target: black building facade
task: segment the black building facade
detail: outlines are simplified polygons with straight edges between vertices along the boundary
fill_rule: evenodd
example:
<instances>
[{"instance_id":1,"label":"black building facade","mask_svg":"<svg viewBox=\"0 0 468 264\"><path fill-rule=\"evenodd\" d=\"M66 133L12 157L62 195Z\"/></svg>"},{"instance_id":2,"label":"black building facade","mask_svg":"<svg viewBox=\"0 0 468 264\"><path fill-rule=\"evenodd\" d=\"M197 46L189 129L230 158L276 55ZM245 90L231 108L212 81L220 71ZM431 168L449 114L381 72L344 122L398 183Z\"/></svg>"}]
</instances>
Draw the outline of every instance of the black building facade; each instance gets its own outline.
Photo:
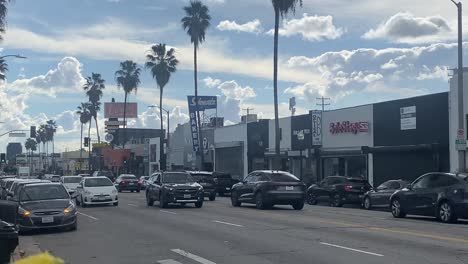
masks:
<instances>
[{"instance_id":1,"label":"black building facade","mask_svg":"<svg viewBox=\"0 0 468 264\"><path fill-rule=\"evenodd\" d=\"M248 148L247 152L248 158L248 171L250 172L256 170L262 170L267 168L267 164L265 158L265 152L269 145L269 120L260 120L257 122L252 122L247 124L247 144Z\"/></svg>"}]
</instances>

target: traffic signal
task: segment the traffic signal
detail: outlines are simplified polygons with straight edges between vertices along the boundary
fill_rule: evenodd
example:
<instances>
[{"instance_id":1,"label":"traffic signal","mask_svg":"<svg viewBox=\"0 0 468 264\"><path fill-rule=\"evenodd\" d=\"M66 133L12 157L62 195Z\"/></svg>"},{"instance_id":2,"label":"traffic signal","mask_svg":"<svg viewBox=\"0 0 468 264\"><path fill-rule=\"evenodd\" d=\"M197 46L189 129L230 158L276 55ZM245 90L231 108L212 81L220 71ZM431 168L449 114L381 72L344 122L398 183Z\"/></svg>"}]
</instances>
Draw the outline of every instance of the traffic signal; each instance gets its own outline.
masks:
<instances>
[{"instance_id":1,"label":"traffic signal","mask_svg":"<svg viewBox=\"0 0 468 264\"><path fill-rule=\"evenodd\" d=\"M84 140L84 147L88 147L89 145L89 137L85 137Z\"/></svg>"},{"instance_id":2,"label":"traffic signal","mask_svg":"<svg viewBox=\"0 0 468 264\"><path fill-rule=\"evenodd\" d=\"M30 129L30 138L36 138L36 126L31 126Z\"/></svg>"},{"instance_id":3,"label":"traffic signal","mask_svg":"<svg viewBox=\"0 0 468 264\"><path fill-rule=\"evenodd\" d=\"M0 163L5 164L6 162L6 154L5 153L1 153L0 156Z\"/></svg>"}]
</instances>

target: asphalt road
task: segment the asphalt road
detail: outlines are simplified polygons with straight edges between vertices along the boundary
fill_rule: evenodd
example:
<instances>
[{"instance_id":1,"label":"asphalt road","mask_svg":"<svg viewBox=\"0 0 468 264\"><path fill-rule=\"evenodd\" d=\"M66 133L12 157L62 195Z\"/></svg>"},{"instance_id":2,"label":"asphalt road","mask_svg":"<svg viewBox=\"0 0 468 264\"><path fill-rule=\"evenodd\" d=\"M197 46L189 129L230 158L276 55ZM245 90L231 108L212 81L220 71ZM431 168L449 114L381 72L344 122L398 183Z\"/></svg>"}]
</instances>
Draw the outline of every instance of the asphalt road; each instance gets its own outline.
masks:
<instances>
[{"instance_id":1,"label":"asphalt road","mask_svg":"<svg viewBox=\"0 0 468 264\"><path fill-rule=\"evenodd\" d=\"M289 207L278 207L272 210L260 211L249 205L238 208L231 207L229 198L218 198L213 202L206 201L203 208L199 209L190 206L182 207L174 206L165 210L159 209L157 201L153 207L146 207L143 193L124 193L120 195L120 205L116 207L109 206L86 208L80 208L78 232L42 232L31 235L43 250L47 250L71 263L159 263L163 264L192 263L212 264L217 263L247 264L280 263L380 263L468 263L468 221L455 224L443 224L427 218L416 218L394 219L389 212L377 211L367 211L357 208L331 208L327 206L312 206L306 205L303 211L296 211Z\"/></svg>"}]
</instances>

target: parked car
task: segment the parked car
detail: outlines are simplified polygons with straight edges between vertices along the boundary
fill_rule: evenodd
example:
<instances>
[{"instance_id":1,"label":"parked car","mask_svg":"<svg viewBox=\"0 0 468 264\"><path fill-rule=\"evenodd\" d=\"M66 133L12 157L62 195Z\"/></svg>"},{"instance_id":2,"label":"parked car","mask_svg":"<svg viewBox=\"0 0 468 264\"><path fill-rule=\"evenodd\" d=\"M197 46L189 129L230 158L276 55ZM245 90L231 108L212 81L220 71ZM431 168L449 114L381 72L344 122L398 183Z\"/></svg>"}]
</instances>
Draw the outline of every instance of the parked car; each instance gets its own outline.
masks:
<instances>
[{"instance_id":1,"label":"parked car","mask_svg":"<svg viewBox=\"0 0 468 264\"><path fill-rule=\"evenodd\" d=\"M150 176L141 176L139 180L140 184L141 190L145 190L146 189L148 184L147 180L149 180Z\"/></svg>"},{"instance_id":2,"label":"parked car","mask_svg":"<svg viewBox=\"0 0 468 264\"><path fill-rule=\"evenodd\" d=\"M216 185L216 192L220 195L218 196L223 196L227 193L230 193L233 185L239 182L240 181L232 179L231 174L227 173L217 172L213 172L213 178L214 182Z\"/></svg>"},{"instance_id":3,"label":"parked car","mask_svg":"<svg viewBox=\"0 0 468 264\"><path fill-rule=\"evenodd\" d=\"M11 177L2 177L0 180L0 199L3 199L3 195L5 195L5 198L6 200L7 190L6 188L7 182L12 181L15 179L15 176Z\"/></svg>"},{"instance_id":4,"label":"parked car","mask_svg":"<svg viewBox=\"0 0 468 264\"><path fill-rule=\"evenodd\" d=\"M401 218L409 214L413 215L432 216L445 223L455 222L459 218L468 218L468 176L460 174L440 173L438 172L425 174L421 176L405 188L394 193L390 199L390 204L392 215L397 218Z\"/></svg>"},{"instance_id":5,"label":"parked car","mask_svg":"<svg viewBox=\"0 0 468 264\"><path fill-rule=\"evenodd\" d=\"M404 188L410 183L402 180L390 180L383 183L376 188L369 191L365 193L362 202L362 207L368 210L378 207L379 208L388 208L391 195L396 191Z\"/></svg>"},{"instance_id":6,"label":"parked car","mask_svg":"<svg viewBox=\"0 0 468 264\"><path fill-rule=\"evenodd\" d=\"M141 188L141 184L139 180L137 179L135 175L131 174L121 174L116 180L114 184L118 191L119 192L125 191L129 191L133 192L135 191L140 192Z\"/></svg>"},{"instance_id":7,"label":"parked car","mask_svg":"<svg viewBox=\"0 0 468 264\"><path fill-rule=\"evenodd\" d=\"M19 206L18 211L18 220L19 230L23 232L26 231L47 228L58 228L76 230L77 228L77 212L75 204L63 185L58 183L34 183L25 185L19 193L18 198L19 196L18 202Z\"/></svg>"},{"instance_id":8,"label":"parked car","mask_svg":"<svg viewBox=\"0 0 468 264\"><path fill-rule=\"evenodd\" d=\"M14 182L20 181L24 181L24 179L15 178L11 178L9 179L5 179L3 185L1 196L2 201L3 200L7 200L8 194L11 187Z\"/></svg>"},{"instance_id":9,"label":"parked car","mask_svg":"<svg viewBox=\"0 0 468 264\"><path fill-rule=\"evenodd\" d=\"M80 183L77 188L77 192L76 201L77 205L81 205L83 208L89 205L112 204L117 207L119 205L117 189L114 186L110 179L104 176L98 176L96 177L84 177Z\"/></svg>"},{"instance_id":10,"label":"parked car","mask_svg":"<svg viewBox=\"0 0 468 264\"><path fill-rule=\"evenodd\" d=\"M210 201L214 201L216 199L216 195L217 191L216 188L216 184L213 177L213 173L211 172L197 171L190 171L191 176L195 179L195 181L199 183L203 188L204 194L204 196L209 198Z\"/></svg>"},{"instance_id":11,"label":"parked car","mask_svg":"<svg viewBox=\"0 0 468 264\"><path fill-rule=\"evenodd\" d=\"M336 207L340 207L345 204L361 204L364 194L370 190L371 188L370 184L364 178L355 178L339 176L328 176L319 183L310 186L307 191L307 202L312 205L326 201L332 206Z\"/></svg>"},{"instance_id":12,"label":"parked car","mask_svg":"<svg viewBox=\"0 0 468 264\"><path fill-rule=\"evenodd\" d=\"M8 189L7 200L9 200L18 201L20 192L23 187L28 184L39 183L49 183L52 181L47 180L29 179L26 179L22 180L13 182L9 190Z\"/></svg>"},{"instance_id":13,"label":"parked car","mask_svg":"<svg viewBox=\"0 0 468 264\"><path fill-rule=\"evenodd\" d=\"M232 187L231 196L232 205L236 207L241 206L242 203L254 203L258 209L265 209L273 207L275 205L291 205L296 210L302 210L304 206L306 190L306 185L293 175L287 172L279 171L266 170L264 171L255 171L250 173L243 181L236 184Z\"/></svg>"},{"instance_id":14,"label":"parked car","mask_svg":"<svg viewBox=\"0 0 468 264\"><path fill-rule=\"evenodd\" d=\"M146 200L148 206L152 206L155 201L159 201L159 206L162 208L166 208L171 203L176 203L184 205L188 203L194 203L197 208L201 208L203 206L204 198L204 191L202 186L196 182L188 172L164 172L155 175L150 178L150 183L146 191Z\"/></svg>"},{"instance_id":15,"label":"parked car","mask_svg":"<svg viewBox=\"0 0 468 264\"><path fill-rule=\"evenodd\" d=\"M61 176L59 175L53 175L50 179L51 182L60 182L61 178Z\"/></svg>"},{"instance_id":16,"label":"parked car","mask_svg":"<svg viewBox=\"0 0 468 264\"><path fill-rule=\"evenodd\" d=\"M104 176L108 178L113 182L117 179L116 178L113 173L112 171L102 170L100 171L96 171L91 175L94 177Z\"/></svg>"},{"instance_id":17,"label":"parked car","mask_svg":"<svg viewBox=\"0 0 468 264\"><path fill-rule=\"evenodd\" d=\"M75 193L77 188L81 181L83 177L79 176L62 176L60 180L60 182L64 185L67 190L71 195Z\"/></svg>"}]
</instances>

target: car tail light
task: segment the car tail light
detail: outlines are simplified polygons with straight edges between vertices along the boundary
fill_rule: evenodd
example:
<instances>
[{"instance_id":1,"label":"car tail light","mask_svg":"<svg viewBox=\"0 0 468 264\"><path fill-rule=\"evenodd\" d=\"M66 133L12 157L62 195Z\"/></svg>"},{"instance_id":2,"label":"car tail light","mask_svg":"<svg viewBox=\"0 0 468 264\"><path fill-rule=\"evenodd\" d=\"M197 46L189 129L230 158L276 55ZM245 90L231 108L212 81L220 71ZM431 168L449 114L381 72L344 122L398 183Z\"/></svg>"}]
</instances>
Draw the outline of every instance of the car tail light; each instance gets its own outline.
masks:
<instances>
[{"instance_id":1,"label":"car tail light","mask_svg":"<svg viewBox=\"0 0 468 264\"><path fill-rule=\"evenodd\" d=\"M215 184L218 184L218 180L219 179L215 178L213 180Z\"/></svg>"},{"instance_id":2,"label":"car tail light","mask_svg":"<svg viewBox=\"0 0 468 264\"><path fill-rule=\"evenodd\" d=\"M345 191L350 191L353 187L354 186L348 185L345 186Z\"/></svg>"},{"instance_id":3,"label":"car tail light","mask_svg":"<svg viewBox=\"0 0 468 264\"><path fill-rule=\"evenodd\" d=\"M121 184L126 184L126 182L125 181L121 181Z\"/></svg>"}]
</instances>

